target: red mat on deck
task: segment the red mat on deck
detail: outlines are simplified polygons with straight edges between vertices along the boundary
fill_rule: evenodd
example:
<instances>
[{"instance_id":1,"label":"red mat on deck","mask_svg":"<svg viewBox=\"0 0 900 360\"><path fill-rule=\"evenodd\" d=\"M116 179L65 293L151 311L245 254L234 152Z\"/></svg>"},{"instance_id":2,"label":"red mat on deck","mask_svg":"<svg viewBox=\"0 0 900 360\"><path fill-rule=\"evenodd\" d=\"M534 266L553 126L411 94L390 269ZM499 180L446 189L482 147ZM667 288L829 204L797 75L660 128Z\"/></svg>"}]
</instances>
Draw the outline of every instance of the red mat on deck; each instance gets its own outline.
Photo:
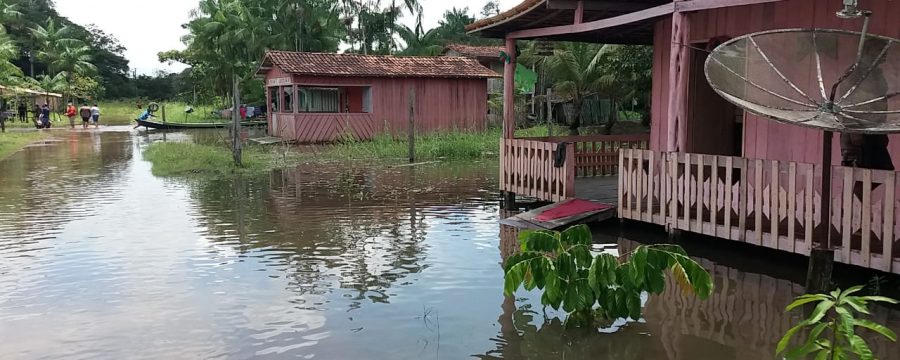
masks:
<instances>
[{"instance_id":1,"label":"red mat on deck","mask_svg":"<svg viewBox=\"0 0 900 360\"><path fill-rule=\"evenodd\" d=\"M536 221L550 221L562 218L570 217L576 215L594 211L598 211L608 209L612 207L611 205L602 204L580 199L571 199L552 209L543 212L534 218Z\"/></svg>"}]
</instances>

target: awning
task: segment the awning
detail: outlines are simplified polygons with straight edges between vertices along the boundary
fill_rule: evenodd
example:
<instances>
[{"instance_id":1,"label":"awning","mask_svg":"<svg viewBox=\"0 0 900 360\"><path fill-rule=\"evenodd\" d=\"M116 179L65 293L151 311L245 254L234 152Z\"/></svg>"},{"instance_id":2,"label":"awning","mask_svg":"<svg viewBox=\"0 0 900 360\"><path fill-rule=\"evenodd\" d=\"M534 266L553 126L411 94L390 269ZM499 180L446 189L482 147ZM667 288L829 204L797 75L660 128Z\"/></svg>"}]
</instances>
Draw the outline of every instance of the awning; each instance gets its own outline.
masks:
<instances>
[{"instance_id":1,"label":"awning","mask_svg":"<svg viewBox=\"0 0 900 360\"><path fill-rule=\"evenodd\" d=\"M62 98L62 95L57 93L46 92L34 90L27 89L18 87L8 87L0 85L0 94L7 91L19 94L23 93L26 94L38 96L47 96L51 97Z\"/></svg>"},{"instance_id":2,"label":"awning","mask_svg":"<svg viewBox=\"0 0 900 360\"><path fill-rule=\"evenodd\" d=\"M537 38L560 41L574 41L613 44L635 44L648 45L653 43L653 28L658 16L651 16L631 22L617 23L603 30L575 32L545 36L537 33L531 34L529 30L573 25L577 0L525 0L516 7L492 17L479 20L467 26L466 30L484 37L493 38L503 38L510 34L518 35L513 37L521 39L533 39ZM670 4L670 0L584 0L582 24L607 19L612 19L634 13L649 11L662 5ZM669 12L662 11L659 16L667 15Z\"/></svg>"}]
</instances>

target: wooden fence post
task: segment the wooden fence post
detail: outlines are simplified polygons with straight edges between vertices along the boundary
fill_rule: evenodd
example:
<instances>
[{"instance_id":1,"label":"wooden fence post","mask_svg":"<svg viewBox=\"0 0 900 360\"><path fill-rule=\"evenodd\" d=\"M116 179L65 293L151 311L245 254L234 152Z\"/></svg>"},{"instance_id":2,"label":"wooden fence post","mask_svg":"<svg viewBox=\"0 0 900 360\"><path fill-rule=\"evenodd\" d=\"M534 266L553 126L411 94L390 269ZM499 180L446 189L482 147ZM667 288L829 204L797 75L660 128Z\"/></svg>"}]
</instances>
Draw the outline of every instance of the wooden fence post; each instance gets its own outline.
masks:
<instances>
[{"instance_id":1,"label":"wooden fence post","mask_svg":"<svg viewBox=\"0 0 900 360\"><path fill-rule=\"evenodd\" d=\"M415 162L415 104L416 99L415 88L414 86L410 88L408 98L409 115L408 134L408 158L410 163Z\"/></svg>"}]
</instances>

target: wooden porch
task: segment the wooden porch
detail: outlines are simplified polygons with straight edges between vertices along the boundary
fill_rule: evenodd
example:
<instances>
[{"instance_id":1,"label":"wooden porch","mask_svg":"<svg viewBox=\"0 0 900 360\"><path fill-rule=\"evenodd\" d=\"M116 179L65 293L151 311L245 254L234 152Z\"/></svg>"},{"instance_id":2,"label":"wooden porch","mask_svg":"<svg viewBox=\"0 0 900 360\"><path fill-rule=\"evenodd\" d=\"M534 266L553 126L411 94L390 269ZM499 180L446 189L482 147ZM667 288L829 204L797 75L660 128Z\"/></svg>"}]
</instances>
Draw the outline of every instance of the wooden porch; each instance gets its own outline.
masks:
<instances>
[{"instance_id":1,"label":"wooden porch","mask_svg":"<svg viewBox=\"0 0 900 360\"><path fill-rule=\"evenodd\" d=\"M808 255L815 241L823 241L820 202L822 168L814 164L685 153L671 153L643 150L623 149L620 153L618 192L619 217L664 226L669 230L676 229L800 254ZM900 199L896 190L896 172L834 166L832 175L831 224L831 242L836 246L835 261L900 274L900 248L895 247Z\"/></svg>"},{"instance_id":2,"label":"wooden porch","mask_svg":"<svg viewBox=\"0 0 900 360\"><path fill-rule=\"evenodd\" d=\"M585 199L596 200L612 204L616 202L617 186L615 175L619 172L619 151L626 149L647 149L650 135L644 134L634 135L596 135L518 138L509 138L501 139L501 166L500 189L504 192L548 202L556 202L577 196Z\"/></svg>"}]
</instances>

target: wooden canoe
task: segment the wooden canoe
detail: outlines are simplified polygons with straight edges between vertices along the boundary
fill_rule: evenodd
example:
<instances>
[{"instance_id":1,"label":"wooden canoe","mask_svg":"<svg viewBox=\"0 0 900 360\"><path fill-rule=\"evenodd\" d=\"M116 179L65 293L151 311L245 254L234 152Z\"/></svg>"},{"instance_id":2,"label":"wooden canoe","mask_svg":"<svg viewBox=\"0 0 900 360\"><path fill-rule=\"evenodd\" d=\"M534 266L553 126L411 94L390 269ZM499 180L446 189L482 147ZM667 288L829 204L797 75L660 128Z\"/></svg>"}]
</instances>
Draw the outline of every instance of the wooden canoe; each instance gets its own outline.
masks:
<instances>
[{"instance_id":1,"label":"wooden canoe","mask_svg":"<svg viewBox=\"0 0 900 360\"><path fill-rule=\"evenodd\" d=\"M200 129L223 128L231 127L231 122L201 123L192 123L170 122L162 122L143 120L135 120L138 127L142 126L149 129L160 129L164 130L181 129ZM267 121L242 121L240 126L263 126L267 125Z\"/></svg>"}]
</instances>

